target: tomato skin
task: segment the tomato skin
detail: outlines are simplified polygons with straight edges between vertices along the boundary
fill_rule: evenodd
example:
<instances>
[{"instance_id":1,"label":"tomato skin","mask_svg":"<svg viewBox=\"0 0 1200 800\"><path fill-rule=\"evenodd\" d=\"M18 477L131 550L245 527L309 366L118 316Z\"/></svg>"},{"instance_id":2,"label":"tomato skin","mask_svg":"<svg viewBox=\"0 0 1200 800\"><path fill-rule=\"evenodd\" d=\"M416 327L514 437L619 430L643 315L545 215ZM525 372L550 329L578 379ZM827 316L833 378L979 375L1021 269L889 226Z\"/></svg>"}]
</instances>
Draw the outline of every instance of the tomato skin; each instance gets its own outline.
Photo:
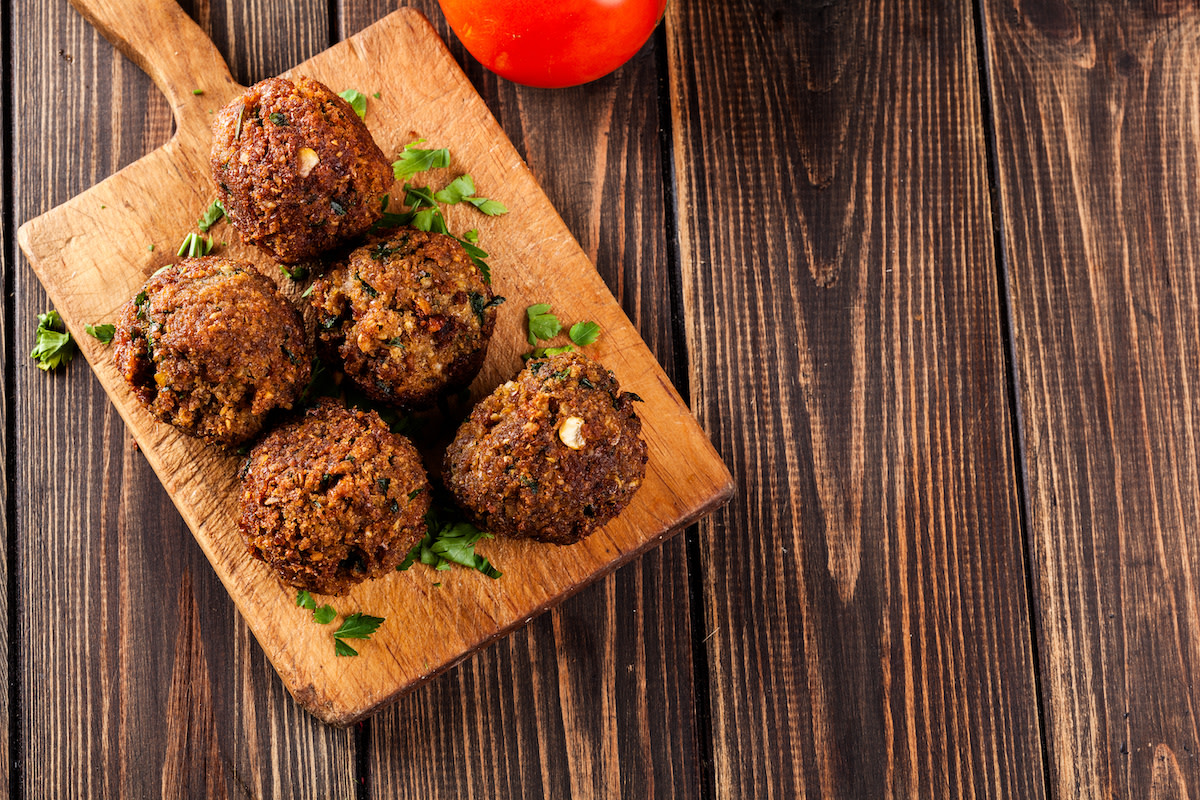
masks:
<instances>
[{"instance_id":1,"label":"tomato skin","mask_svg":"<svg viewBox=\"0 0 1200 800\"><path fill-rule=\"evenodd\" d=\"M438 0L443 12L452 29L470 53L488 69L505 78L524 85L547 88L560 88L586 83L608 74L629 60L642 46L663 14L667 0Z\"/></svg>"}]
</instances>

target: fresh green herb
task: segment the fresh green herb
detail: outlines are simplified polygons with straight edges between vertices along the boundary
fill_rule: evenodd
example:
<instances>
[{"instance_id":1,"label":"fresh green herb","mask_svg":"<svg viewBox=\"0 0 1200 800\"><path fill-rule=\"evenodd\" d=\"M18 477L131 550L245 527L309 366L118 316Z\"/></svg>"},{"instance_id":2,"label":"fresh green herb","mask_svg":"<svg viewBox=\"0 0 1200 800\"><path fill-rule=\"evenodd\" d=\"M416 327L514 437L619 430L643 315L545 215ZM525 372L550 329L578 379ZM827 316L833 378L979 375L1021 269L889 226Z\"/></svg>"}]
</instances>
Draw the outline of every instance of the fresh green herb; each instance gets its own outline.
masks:
<instances>
[{"instance_id":1,"label":"fresh green herb","mask_svg":"<svg viewBox=\"0 0 1200 800\"><path fill-rule=\"evenodd\" d=\"M75 355L76 347L59 314L55 309L38 315L38 325L35 336L35 346L29 355L37 361L37 366L44 371L49 371L70 362Z\"/></svg>"},{"instance_id":2,"label":"fresh green herb","mask_svg":"<svg viewBox=\"0 0 1200 800\"><path fill-rule=\"evenodd\" d=\"M414 500L418 496L424 491L424 487L420 487L408 493L407 498L410 501Z\"/></svg>"},{"instance_id":3,"label":"fresh green herb","mask_svg":"<svg viewBox=\"0 0 1200 800\"><path fill-rule=\"evenodd\" d=\"M221 201L218 199L213 201L198 221L197 225L202 232L208 232L208 230L225 216L225 211Z\"/></svg>"},{"instance_id":4,"label":"fresh green herb","mask_svg":"<svg viewBox=\"0 0 1200 800\"><path fill-rule=\"evenodd\" d=\"M477 243L479 239L479 233L477 229L473 229L466 232L463 238L466 242L472 243Z\"/></svg>"},{"instance_id":5,"label":"fresh green herb","mask_svg":"<svg viewBox=\"0 0 1200 800\"><path fill-rule=\"evenodd\" d=\"M362 93L354 89L349 89L340 93L339 96L347 101L360 119L365 118L367 102L366 96Z\"/></svg>"},{"instance_id":6,"label":"fresh green herb","mask_svg":"<svg viewBox=\"0 0 1200 800\"><path fill-rule=\"evenodd\" d=\"M191 258L201 257L206 255L211 251L213 244L211 237L204 237L193 232L188 234L183 241L177 253L178 256L185 256Z\"/></svg>"},{"instance_id":7,"label":"fresh green herb","mask_svg":"<svg viewBox=\"0 0 1200 800\"><path fill-rule=\"evenodd\" d=\"M154 244L150 244L148 247L148 251L154 252L155 246Z\"/></svg>"},{"instance_id":8,"label":"fresh green herb","mask_svg":"<svg viewBox=\"0 0 1200 800\"><path fill-rule=\"evenodd\" d=\"M469 231L466 238L457 239L468 254L472 261L480 271L488 284L491 284L491 277L490 268L485 260L489 254L473 243L478 240L478 231ZM474 239L469 238L473 232L475 235Z\"/></svg>"},{"instance_id":9,"label":"fresh green herb","mask_svg":"<svg viewBox=\"0 0 1200 800\"><path fill-rule=\"evenodd\" d=\"M436 216L440 218L440 212L435 208L423 208L414 214L413 218L411 223L413 227L423 231L429 231L435 227L434 221Z\"/></svg>"},{"instance_id":10,"label":"fresh green herb","mask_svg":"<svg viewBox=\"0 0 1200 800\"><path fill-rule=\"evenodd\" d=\"M481 212L489 216L496 216L508 213L507 207L502 203L498 201L481 197L464 197L464 201L469 203L474 206Z\"/></svg>"},{"instance_id":11,"label":"fresh green herb","mask_svg":"<svg viewBox=\"0 0 1200 800\"><path fill-rule=\"evenodd\" d=\"M475 194L475 186L472 177L467 173L454 180L443 189L434 194L437 201L451 205L459 203L465 198Z\"/></svg>"},{"instance_id":12,"label":"fresh green herb","mask_svg":"<svg viewBox=\"0 0 1200 800\"><path fill-rule=\"evenodd\" d=\"M107 206L103 204L101 204L100 207L101 210L103 210L107 208Z\"/></svg>"},{"instance_id":13,"label":"fresh green herb","mask_svg":"<svg viewBox=\"0 0 1200 800\"><path fill-rule=\"evenodd\" d=\"M313 620L319 624L324 625L333 621L337 614L334 608L329 604L325 604L313 611Z\"/></svg>"},{"instance_id":14,"label":"fresh green herb","mask_svg":"<svg viewBox=\"0 0 1200 800\"><path fill-rule=\"evenodd\" d=\"M371 94L376 99L380 99L381 96L380 92L377 91Z\"/></svg>"},{"instance_id":15,"label":"fresh green herb","mask_svg":"<svg viewBox=\"0 0 1200 800\"><path fill-rule=\"evenodd\" d=\"M331 200L330 203L331 209L336 215L341 216L345 216L347 212L344 206L335 200Z\"/></svg>"},{"instance_id":16,"label":"fresh green herb","mask_svg":"<svg viewBox=\"0 0 1200 800\"><path fill-rule=\"evenodd\" d=\"M204 90L200 89L192 89L192 94L197 96L202 95L204 94Z\"/></svg>"},{"instance_id":17,"label":"fresh green herb","mask_svg":"<svg viewBox=\"0 0 1200 800\"><path fill-rule=\"evenodd\" d=\"M522 358L526 361L533 359L539 359L546 358L573 351L574 347L569 344L558 347L542 348L537 348L530 352L522 355Z\"/></svg>"},{"instance_id":18,"label":"fresh green herb","mask_svg":"<svg viewBox=\"0 0 1200 800\"><path fill-rule=\"evenodd\" d=\"M392 337L386 340L386 344L392 347L398 347L402 349L406 349L406 346L402 337L396 336L397 337Z\"/></svg>"},{"instance_id":19,"label":"fresh green herb","mask_svg":"<svg viewBox=\"0 0 1200 800\"><path fill-rule=\"evenodd\" d=\"M277 126L287 126L288 124L287 118L281 112L272 112L269 116L269 120Z\"/></svg>"},{"instance_id":20,"label":"fresh green herb","mask_svg":"<svg viewBox=\"0 0 1200 800\"><path fill-rule=\"evenodd\" d=\"M494 567L486 557L474 552L474 547L480 539L494 537L461 518L460 512L450 504L435 503L426 516L427 534L409 553L397 569L402 571L410 568L414 563L418 562L442 571L450 569L452 563L476 570L494 579L501 577L502 573Z\"/></svg>"},{"instance_id":21,"label":"fresh green herb","mask_svg":"<svg viewBox=\"0 0 1200 800\"><path fill-rule=\"evenodd\" d=\"M550 313L551 305L542 303L531 306L527 309L528 325L528 341L531 346L536 345L537 340L548 340L558 335L561 330L561 324L557 317Z\"/></svg>"},{"instance_id":22,"label":"fresh green herb","mask_svg":"<svg viewBox=\"0 0 1200 800\"><path fill-rule=\"evenodd\" d=\"M437 208L437 203L436 196L429 186L420 187L405 183L404 186L405 196L404 203L414 209L425 208Z\"/></svg>"},{"instance_id":23,"label":"fresh green herb","mask_svg":"<svg viewBox=\"0 0 1200 800\"><path fill-rule=\"evenodd\" d=\"M420 149L415 146L425 141L420 139L405 146L397 161L393 162L393 171L395 180L401 180L412 175L432 169L449 167L450 155L448 149Z\"/></svg>"},{"instance_id":24,"label":"fresh green herb","mask_svg":"<svg viewBox=\"0 0 1200 800\"><path fill-rule=\"evenodd\" d=\"M505 302L506 298L502 296L495 296L491 299L485 301L484 296L472 291L469 295L469 301L472 309L479 319L481 324L484 324L484 312L491 307L497 307Z\"/></svg>"},{"instance_id":25,"label":"fresh green herb","mask_svg":"<svg viewBox=\"0 0 1200 800\"><path fill-rule=\"evenodd\" d=\"M310 593L306 590L300 590L297 595L295 602L296 606L304 608L311 611L315 611L316 608L315 601Z\"/></svg>"},{"instance_id":26,"label":"fresh green herb","mask_svg":"<svg viewBox=\"0 0 1200 800\"><path fill-rule=\"evenodd\" d=\"M358 639L367 640L374 634L380 625L386 619L357 612L346 617L341 626L334 632L333 637L340 639Z\"/></svg>"},{"instance_id":27,"label":"fresh green herb","mask_svg":"<svg viewBox=\"0 0 1200 800\"><path fill-rule=\"evenodd\" d=\"M311 294L316 284L314 283L308 286L301 294L301 298L307 299Z\"/></svg>"},{"instance_id":28,"label":"fresh green herb","mask_svg":"<svg viewBox=\"0 0 1200 800\"><path fill-rule=\"evenodd\" d=\"M340 639L335 639L335 652L336 656L343 657L356 656L360 653Z\"/></svg>"},{"instance_id":29,"label":"fresh green herb","mask_svg":"<svg viewBox=\"0 0 1200 800\"><path fill-rule=\"evenodd\" d=\"M363 288L363 289L369 296L374 297L378 295L378 291L365 280L357 272L355 276Z\"/></svg>"},{"instance_id":30,"label":"fresh green herb","mask_svg":"<svg viewBox=\"0 0 1200 800\"><path fill-rule=\"evenodd\" d=\"M576 322L569 330L569 338L576 344L582 347L594 343L597 339L601 330L597 323L590 321Z\"/></svg>"},{"instance_id":31,"label":"fresh green herb","mask_svg":"<svg viewBox=\"0 0 1200 800\"><path fill-rule=\"evenodd\" d=\"M103 343L111 343L115 333L115 325L111 324L101 324L97 325L91 324L85 324L85 332Z\"/></svg>"},{"instance_id":32,"label":"fresh green herb","mask_svg":"<svg viewBox=\"0 0 1200 800\"><path fill-rule=\"evenodd\" d=\"M280 270L290 279L294 281L300 281L306 279L309 274L309 270L307 266L302 264L297 266L291 267L282 264L278 264Z\"/></svg>"}]
</instances>

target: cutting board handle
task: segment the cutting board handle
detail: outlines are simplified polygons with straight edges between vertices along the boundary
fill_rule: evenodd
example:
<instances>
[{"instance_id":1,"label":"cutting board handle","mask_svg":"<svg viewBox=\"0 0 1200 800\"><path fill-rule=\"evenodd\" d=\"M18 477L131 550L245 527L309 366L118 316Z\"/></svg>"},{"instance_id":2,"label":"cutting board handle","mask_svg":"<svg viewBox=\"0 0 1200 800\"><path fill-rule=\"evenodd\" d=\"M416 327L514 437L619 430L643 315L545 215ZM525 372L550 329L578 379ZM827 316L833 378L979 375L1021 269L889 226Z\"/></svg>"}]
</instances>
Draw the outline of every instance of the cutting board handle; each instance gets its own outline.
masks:
<instances>
[{"instance_id":1,"label":"cutting board handle","mask_svg":"<svg viewBox=\"0 0 1200 800\"><path fill-rule=\"evenodd\" d=\"M75 8L123 53L146 72L166 96L173 110L178 128L184 128L195 117L193 124L211 125L211 118L208 114L214 103L222 104L242 88L233 80L224 60L204 31L185 13L175 0L69 0ZM206 102L199 98L210 94ZM194 90L204 93L198 97Z\"/></svg>"}]
</instances>

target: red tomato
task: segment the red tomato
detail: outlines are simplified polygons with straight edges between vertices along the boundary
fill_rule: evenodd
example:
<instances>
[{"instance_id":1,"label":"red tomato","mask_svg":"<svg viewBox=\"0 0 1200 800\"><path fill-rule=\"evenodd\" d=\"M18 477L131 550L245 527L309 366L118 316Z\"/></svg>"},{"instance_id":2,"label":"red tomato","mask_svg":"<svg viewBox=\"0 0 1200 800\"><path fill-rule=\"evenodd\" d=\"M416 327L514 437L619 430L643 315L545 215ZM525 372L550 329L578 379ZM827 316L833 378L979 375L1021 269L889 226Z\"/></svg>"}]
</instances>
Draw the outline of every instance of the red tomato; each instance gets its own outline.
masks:
<instances>
[{"instance_id":1,"label":"red tomato","mask_svg":"<svg viewBox=\"0 0 1200 800\"><path fill-rule=\"evenodd\" d=\"M471 54L490 70L512 81L530 86L550 88L573 86L600 78L622 65L636 53L647 39L665 10L666 0L439 0L443 13L453 30Z\"/></svg>"}]
</instances>

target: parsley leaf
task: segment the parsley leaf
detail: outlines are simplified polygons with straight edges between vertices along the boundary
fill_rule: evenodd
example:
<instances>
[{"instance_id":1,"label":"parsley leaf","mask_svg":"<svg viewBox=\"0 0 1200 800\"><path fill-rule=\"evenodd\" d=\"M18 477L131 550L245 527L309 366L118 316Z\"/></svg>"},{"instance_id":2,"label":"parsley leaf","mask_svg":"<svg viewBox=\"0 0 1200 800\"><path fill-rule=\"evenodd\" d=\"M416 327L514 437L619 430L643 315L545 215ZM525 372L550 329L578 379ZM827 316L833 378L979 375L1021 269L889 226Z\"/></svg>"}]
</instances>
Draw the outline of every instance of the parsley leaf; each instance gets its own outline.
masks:
<instances>
[{"instance_id":1,"label":"parsley leaf","mask_svg":"<svg viewBox=\"0 0 1200 800\"><path fill-rule=\"evenodd\" d=\"M437 201L429 186L419 187L406 183L404 184L405 196L404 202L412 208L417 209L427 207L432 208L436 208Z\"/></svg>"},{"instance_id":2,"label":"parsley leaf","mask_svg":"<svg viewBox=\"0 0 1200 800\"><path fill-rule=\"evenodd\" d=\"M76 347L59 314L55 309L38 315L38 325L35 336L35 346L29 356L37 361L37 366L44 371L49 371L70 362L76 351Z\"/></svg>"},{"instance_id":3,"label":"parsley leaf","mask_svg":"<svg viewBox=\"0 0 1200 800\"><path fill-rule=\"evenodd\" d=\"M295 603L297 607L302 607L309 610L316 610L315 602L310 592L306 590L300 590L297 595Z\"/></svg>"},{"instance_id":4,"label":"parsley leaf","mask_svg":"<svg viewBox=\"0 0 1200 800\"><path fill-rule=\"evenodd\" d=\"M111 324L101 324L97 325L89 324L85 324L85 332L92 336L101 342L106 344L111 343L115 333L115 325Z\"/></svg>"},{"instance_id":5,"label":"parsley leaf","mask_svg":"<svg viewBox=\"0 0 1200 800\"><path fill-rule=\"evenodd\" d=\"M360 611L346 617L339 629L332 635L339 639L368 639L386 619L362 614Z\"/></svg>"},{"instance_id":6,"label":"parsley leaf","mask_svg":"<svg viewBox=\"0 0 1200 800\"><path fill-rule=\"evenodd\" d=\"M489 216L496 216L508 213L507 207L502 203L498 201L481 197L465 197L464 200L474 206L481 212Z\"/></svg>"},{"instance_id":7,"label":"parsley leaf","mask_svg":"<svg viewBox=\"0 0 1200 800\"><path fill-rule=\"evenodd\" d=\"M213 201L197 222L197 227L203 232L208 232L208 230L225 216L225 209L219 199Z\"/></svg>"},{"instance_id":8,"label":"parsley leaf","mask_svg":"<svg viewBox=\"0 0 1200 800\"><path fill-rule=\"evenodd\" d=\"M438 503L430 509L426 517L428 527L426 535L409 553L396 570L405 571L418 561L437 570L444 571L450 569L452 563L476 570L494 579L501 577L502 573L494 567L486 557L474 552L475 543L484 538L493 539L491 534L481 530L471 523L462 519L459 512L454 507Z\"/></svg>"},{"instance_id":9,"label":"parsley leaf","mask_svg":"<svg viewBox=\"0 0 1200 800\"><path fill-rule=\"evenodd\" d=\"M450 157L448 149L420 149L415 146L425 140L421 139L408 144L400 154L398 160L392 163L394 178L398 180L432 169L449 167Z\"/></svg>"},{"instance_id":10,"label":"parsley leaf","mask_svg":"<svg viewBox=\"0 0 1200 800\"><path fill-rule=\"evenodd\" d=\"M576 322L569 330L569 338L576 344L582 347L591 344L596 341L600 333L600 328L597 323L590 321Z\"/></svg>"},{"instance_id":11,"label":"parsley leaf","mask_svg":"<svg viewBox=\"0 0 1200 800\"><path fill-rule=\"evenodd\" d=\"M537 348L530 352L522 355L522 360L527 361L534 359L546 358L572 351L575 349L572 345L568 344L560 347L542 348Z\"/></svg>"},{"instance_id":12,"label":"parsley leaf","mask_svg":"<svg viewBox=\"0 0 1200 800\"><path fill-rule=\"evenodd\" d=\"M313 613L314 620L319 624L325 625L332 621L336 616L336 610L329 604L324 605L315 609Z\"/></svg>"},{"instance_id":13,"label":"parsley leaf","mask_svg":"<svg viewBox=\"0 0 1200 800\"><path fill-rule=\"evenodd\" d=\"M455 179L443 189L437 192L435 196L437 201L451 205L456 204L475 193L475 186L472 177L468 174L464 174Z\"/></svg>"},{"instance_id":14,"label":"parsley leaf","mask_svg":"<svg viewBox=\"0 0 1200 800\"><path fill-rule=\"evenodd\" d=\"M349 89L339 93L339 96L348 102L354 111L361 120L365 117L367 102L366 96L362 93L354 89Z\"/></svg>"},{"instance_id":15,"label":"parsley leaf","mask_svg":"<svg viewBox=\"0 0 1200 800\"><path fill-rule=\"evenodd\" d=\"M356 656L360 653L340 639L335 639L335 652L336 656L343 657Z\"/></svg>"},{"instance_id":16,"label":"parsley leaf","mask_svg":"<svg viewBox=\"0 0 1200 800\"><path fill-rule=\"evenodd\" d=\"M530 306L527 310L529 334L528 340L530 345L536 345L536 340L546 340L551 339L561 331L561 323L555 315L549 313L551 306L543 303Z\"/></svg>"}]
</instances>

